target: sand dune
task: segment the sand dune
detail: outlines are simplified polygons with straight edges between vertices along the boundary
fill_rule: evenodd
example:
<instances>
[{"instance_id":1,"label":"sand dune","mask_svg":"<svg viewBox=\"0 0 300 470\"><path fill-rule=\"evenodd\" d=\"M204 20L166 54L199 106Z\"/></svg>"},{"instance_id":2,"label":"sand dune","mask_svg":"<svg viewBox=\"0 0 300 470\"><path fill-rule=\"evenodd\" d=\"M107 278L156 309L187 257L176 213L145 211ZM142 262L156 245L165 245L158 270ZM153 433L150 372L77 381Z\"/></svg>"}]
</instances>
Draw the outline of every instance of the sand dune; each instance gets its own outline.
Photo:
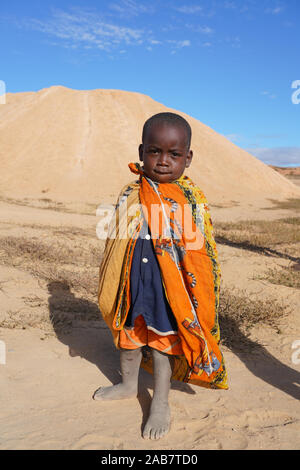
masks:
<instances>
[{"instance_id":1,"label":"sand dune","mask_svg":"<svg viewBox=\"0 0 300 470\"><path fill-rule=\"evenodd\" d=\"M65 201L88 201L93 203L114 201L121 186L133 179L127 167L128 162L138 160L137 147L140 142L142 126L145 120L153 114L170 109L143 94L116 90L102 90L80 91L57 86L35 92L7 94L7 104L0 107L0 190L2 195L18 197L47 198ZM242 150L224 137L195 119L181 113L190 123L193 131L192 148L194 152L193 164L187 173L201 186L211 203L250 202L255 205L257 201L266 198L300 197L300 189L277 172L253 156Z\"/></svg>"}]
</instances>

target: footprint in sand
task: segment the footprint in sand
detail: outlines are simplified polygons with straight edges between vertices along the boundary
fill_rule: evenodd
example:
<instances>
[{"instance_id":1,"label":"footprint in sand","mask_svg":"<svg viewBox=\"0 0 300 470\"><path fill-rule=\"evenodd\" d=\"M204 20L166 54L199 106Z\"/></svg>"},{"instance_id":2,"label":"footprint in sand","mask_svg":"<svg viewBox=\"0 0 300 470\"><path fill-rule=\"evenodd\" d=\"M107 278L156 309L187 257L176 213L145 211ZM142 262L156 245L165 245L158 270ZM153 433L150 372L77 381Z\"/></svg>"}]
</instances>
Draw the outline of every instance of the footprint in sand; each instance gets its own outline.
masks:
<instances>
[{"instance_id":1,"label":"footprint in sand","mask_svg":"<svg viewBox=\"0 0 300 470\"><path fill-rule=\"evenodd\" d=\"M194 444L192 448L197 449L206 449L242 450L248 448L249 444L249 438L255 434L260 435L262 431L277 427L281 427L294 422L294 418L287 414L279 411L273 410L258 409L256 410L247 410L238 414L232 414L225 416L213 417L212 415L213 420L206 420L204 426L198 423L198 432L195 425L194 427L195 437ZM194 423L191 423L191 428Z\"/></svg>"},{"instance_id":2,"label":"footprint in sand","mask_svg":"<svg viewBox=\"0 0 300 470\"><path fill-rule=\"evenodd\" d=\"M121 440L113 437L111 438L106 438L103 436L95 434L85 434L77 441L71 446L71 450L123 450L124 446Z\"/></svg>"},{"instance_id":3,"label":"footprint in sand","mask_svg":"<svg viewBox=\"0 0 300 470\"><path fill-rule=\"evenodd\" d=\"M281 412L276 410L256 409L257 410L247 410L237 415L231 415L224 417L220 420L224 426L230 426L240 428L260 429L285 425L296 420L289 414Z\"/></svg>"},{"instance_id":4,"label":"footprint in sand","mask_svg":"<svg viewBox=\"0 0 300 470\"><path fill-rule=\"evenodd\" d=\"M227 450L242 450L248 448L248 440L243 430L234 427L233 423L228 424L222 422L223 418L221 417L216 417L214 412L206 411L203 410L198 417L190 421L186 426L187 435L189 435L190 441L189 445L191 449L199 449L218 450L222 449Z\"/></svg>"}]
</instances>

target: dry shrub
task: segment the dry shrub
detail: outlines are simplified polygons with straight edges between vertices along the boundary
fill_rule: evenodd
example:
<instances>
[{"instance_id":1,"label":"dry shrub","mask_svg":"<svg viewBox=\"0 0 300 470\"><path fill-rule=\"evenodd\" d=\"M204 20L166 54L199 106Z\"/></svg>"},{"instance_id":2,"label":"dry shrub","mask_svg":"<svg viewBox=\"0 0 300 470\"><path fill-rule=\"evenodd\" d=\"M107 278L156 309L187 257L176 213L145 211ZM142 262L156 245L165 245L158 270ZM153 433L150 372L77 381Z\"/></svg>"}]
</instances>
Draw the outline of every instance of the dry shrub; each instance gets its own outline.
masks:
<instances>
[{"instance_id":1,"label":"dry shrub","mask_svg":"<svg viewBox=\"0 0 300 470\"><path fill-rule=\"evenodd\" d=\"M46 290L48 290L48 298L43 299L37 296L23 297L24 307L18 310L10 310L2 313L0 321L0 327L14 329L38 328L45 331L50 335L68 331L76 325L91 325L91 322L98 327L104 324L97 304L95 301L95 296L90 298L82 293L74 293L67 280L63 279L59 280L59 275L53 280L48 279Z\"/></svg>"},{"instance_id":2,"label":"dry shrub","mask_svg":"<svg viewBox=\"0 0 300 470\"><path fill-rule=\"evenodd\" d=\"M290 312L290 307L283 303L270 299L262 299L250 297L245 290L239 290L232 288L222 288L220 292L219 318L221 333L221 343L231 348L242 344L246 341L253 327L262 324L268 325L274 328L280 334L279 320Z\"/></svg>"},{"instance_id":3,"label":"dry shrub","mask_svg":"<svg viewBox=\"0 0 300 470\"><path fill-rule=\"evenodd\" d=\"M74 207L74 204L66 203L59 201L53 200L49 198L25 198L19 199L17 198L7 197L3 195L0 195L0 200L6 203L11 204L30 207L39 209L43 209L75 214L88 215L95 215L97 207L97 204L87 203L80 203L80 207Z\"/></svg>"},{"instance_id":4,"label":"dry shrub","mask_svg":"<svg viewBox=\"0 0 300 470\"><path fill-rule=\"evenodd\" d=\"M233 245L239 248L247 249L268 255L289 259L296 263L300 261L300 217L289 217L270 221L252 220L247 220L234 223L216 223L215 227L216 241L221 244L226 244ZM275 284L280 284L295 288L299 288L300 276L299 272L295 271L292 266L279 270L271 269L263 276L256 276L255 279L264 279Z\"/></svg>"},{"instance_id":5,"label":"dry shrub","mask_svg":"<svg viewBox=\"0 0 300 470\"><path fill-rule=\"evenodd\" d=\"M27 271L39 280L41 287L46 286L45 299L36 296L24 297L24 307L19 311L2 312L0 326L7 328L18 328L37 327L49 331L59 331L79 321L100 321L100 313L96 302L97 296L99 269L103 248L100 241L96 239L90 240L80 238L79 233L71 241L69 236L74 234L67 231L67 235L60 229L68 238L67 240L53 236L51 245L35 237L0 237L0 263ZM64 289L57 287L56 292L53 286L68 286ZM63 291L63 295L56 293Z\"/></svg>"},{"instance_id":6,"label":"dry shrub","mask_svg":"<svg viewBox=\"0 0 300 470\"><path fill-rule=\"evenodd\" d=\"M54 238L52 244L46 244L39 240L28 239L25 237L7 237L0 238L0 261L16 266L24 262L29 260L34 263L39 262L45 262L63 265L67 264L99 266L101 255L99 247L89 244L85 241L77 246L75 244L65 243Z\"/></svg>"},{"instance_id":7,"label":"dry shrub","mask_svg":"<svg viewBox=\"0 0 300 470\"><path fill-rule=\"evenodd\" d=\"M92 267L76 271L55 265L42 264L31 267L30 272L36 277L44 280L48 282L58 282L65 283L76 292L96 298L98 286L98 281L99 269Z\"/></svg>"},{"instance_id":8,"label":"dry shrub","mask_svg":"<svg viewBox=\"0 0 300 470\"><path fill-rule=\"evenodd\" d=\"M295 270L287 267L282 267L281 269L275 268L269 268L263 276L255 276L255 279L262 279L266 280L271 283L299 289L300 287L300 271Z\"/></svg>"},{"instance_id":9,"label":"dry shrub","mask_svg":"<svg viewBox=\"0 0 300 470\"><path fill-rule=\"evenodd\" d=\"M19 310L11 310L7 311L0 321L0 327L4 328L13 329L25 329L30 327L33 328L39 328L47 331L51 331L51 324L49 320L49 315L46 309L40 310L35 309L33 312L28 309L21 309Z\"/></svg>"},{"instance_id":10,"label":"dry shrub","mask_svg":"<svg viewBox=\"0 0 300 470\"><path fill-rule=\"evenodd\" d=\"M270 198L269 199L274 205L274 207L267 207L263 209L271 209L269 210L278 209L286 209L299 211L300 209L300 198L288 198L284 201L275 200Z\"/></svg>"},{"instance_id":11,"label":"dry shrub","mask_svg":"<svg viewBox=\"0 0 300 470\"><path fill-rule=\"evenodd\" d=\"M220 243L227 241L247 247L266 247L271 248L277 245L296 243L300 242L300 232L299 228L300 222L300 217L295 217L293 218L286 218L269 221L259 220L246 220L234 223L219 223L215 223L214 228L216 236L216 240Z\"/></svg>"}]
</instances>

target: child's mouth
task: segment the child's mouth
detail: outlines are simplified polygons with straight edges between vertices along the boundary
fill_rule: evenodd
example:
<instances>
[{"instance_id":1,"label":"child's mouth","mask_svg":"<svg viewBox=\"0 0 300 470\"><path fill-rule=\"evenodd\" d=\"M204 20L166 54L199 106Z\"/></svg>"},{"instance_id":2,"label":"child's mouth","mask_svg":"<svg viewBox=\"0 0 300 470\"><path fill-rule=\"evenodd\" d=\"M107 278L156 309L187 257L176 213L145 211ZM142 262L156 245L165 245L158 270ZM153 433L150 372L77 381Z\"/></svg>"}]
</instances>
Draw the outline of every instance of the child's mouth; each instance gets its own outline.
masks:
<instances>
[{"instance_id":1,"label":"child's mouth","mask_svg":"<svg viewBox=\"0 0 300 470\"><path fill-rule=\"evenodd\" d=\"M170 173L172 172L168 171L154 170L154 172L159 174L163 175L172 174Z\"/></svg>"}]
</instances>

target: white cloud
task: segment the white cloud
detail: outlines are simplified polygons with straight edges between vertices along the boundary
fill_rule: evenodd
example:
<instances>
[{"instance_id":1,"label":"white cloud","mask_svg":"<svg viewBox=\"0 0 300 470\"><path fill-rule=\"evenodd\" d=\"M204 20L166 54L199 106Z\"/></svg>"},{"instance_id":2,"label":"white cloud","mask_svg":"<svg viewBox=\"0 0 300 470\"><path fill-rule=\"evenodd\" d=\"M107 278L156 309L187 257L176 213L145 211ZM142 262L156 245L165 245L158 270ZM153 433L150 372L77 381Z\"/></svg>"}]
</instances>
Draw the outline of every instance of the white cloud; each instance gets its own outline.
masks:
<instances>
[{"instance_id":1,"label":"white cloud","mask_svg":"<svg viewBox=\"0 0 300 470\"><path fill-rule=\"evenodd\" d=\"M252 137L255 139L276 139L285 138L288 136L285 134L281 133L275 133L273 134L257 134Z\"/></svg>"},{"instance_id":2,"label":"white cloud","mask_svg":"<svg viewBox=\"0 0 300 470\"><path fill-rule=\"evenodd\" d=\"M211 28L206 26L204 27L199 27L199 31L204 34L211 34L215 31Z\"/></svg>"},{"instance_id":3,"label":"white cloud","mask_svg":"<svg viewBox=\"0 0 300 470\"><path fill-rule=\"evenodd\" d=\"M265 148L245 149L250 153L258 158L265 163L274 165L283 166L292 165L296 166L300 166L300 147L277 147L273 148Z\"/></svg>"},{"instance_id":4,"label":"white cloud","mask_svg":"<svg viewBox=\"0 0 300 470\"><path fill-rule=\"evenodd\" d=\"M172 53L185 47L191 46L191 41L187 39L180 40L176 39L158 39L153 36L153 30L141 29L119 25L117 20L113 21L110 14L110 21L102 14L94 10L74 7L70 10L66 11L59 9L52 9L50 17L44 20L33 18L28 18L17 23L19 27L38 31L48 36L47 41L48 44L70 49L97 49L108 52L115 50L122 54L127 46L144 46L146 50L151 51L154 47L159 45L171 47ZM171 37L174 35L170 32Z\"/></svg>"},{"instance_id":5,"label":"white cloud","mask_svg":"<svg viewBox=\"0 0 300 470\"><path fill-rule=\"evenodd\" d=\"M184 5L180 7L174 7L175 10L181 13L188 14L194 14L199 12L203 10L203 9L201 6L197 5Z\"/></svg>"},{"instance_id":6,"label":"white cloud","mask_svg":"<svg viewBox=\"0 0 300 470\"><path fill-rule=\"evenodd\" d=\"M236 8L236 4L232 1L225 1L223 6L225 7L223 8L230 9L234 9Z\"/></svg>"},{"instance_id":7,"label":"white cloud","mask_svg":"<svg viewBox=\"0 0 300 470\"><path fill-rule=\"evenodd\" d=\"M181 47L179 48L184 47L192 45L191 44L190 40L184 40L182 41L178 41L178 47Z\"/></svg>"},{"instance_id":8,"label":"white cloud","mask_svg":"<svg viewBox=\"0 0 300 470\"><path fill-rule=\"evenodd\" d=\"M266 91L263 91L259 94L266 96L270 99L272 100L277 98L277 94L276 96L275 94L265 90Z\"/></svg>"},{"instance_id":9,"label":"white cloud","mask_svg":"<svg viewBox=\"0 0 300 470\"><path fill-rule=\"evenodd\" d=\"M167 42L173 44L176 48L180 49L181 48L190 46L191 44L190 40L167 40Z\"/></svg>"},{"instance_id":10,"label":"white cloud","mask_svg":"<svg viewBox=\"0 0 300 470\"><path fill-rule=\"evenodd\" d=\"M269 8L265 10L266 13L274 15L277 15L283 11L285 9L281 6L277 6L275 7Z\"/></svg>"},{"instance_id":11,"label":"white cloud","mask_svg":"<svg viewBox=\"0 0 300 470\"><path fill-rule=\"evenodd\" d=\"M215 7L216 7L218 11L219 5L220 4L215 4L215 2L210 2L209 7L204 8L200 5L195 4L193 5L187 4L180 6L173 6L172 8L176 11L182 14L189 15L194 15L198 14L205 17L211 17L215 15L216 13Z\"/></svg>"},{"instance_id":12,"label":"white cloud","mask_svg":"<svg viewBox=\"0 0 300 470\"><path fill-rule=\"evenodd\" d=\"M151 39L150 38L149 42L154 45L162 44L162 41Z\"/></svg>"},{"instance_id":13,"label":"white cloud","mask_svg":"<svg viewBox=\"0 0 300 470\"><path fill-rule=\"evenodd\" d=\"M171 50L171 54L175 54L177 50L181 49L184 47L189 47L191 44L190 40L167 40L167 42L174 45L175 49L173 49Z\"/></svg>"},{"instance_id":14,"label":"white cloud","mask_svg":"<svg viewBox=\"0 0 300 470\"><path fill-rule=\"evenodd\" d=\"M224 41L231 45L231 47L236 48L240 48L241 46L241 41L239 36L236 36L232 37L226 37Z\"/></svg>"},{"instance_id":15,"label":"white cloud","mask_svg":"<svg viewBox=\"0 0 300 470\"><path fill-rule=\"evenodd\" d=\"M108 5L109 9L110 9L116 12L122 16L138 16L139 14L152 13L153 11L153 7L148 4L147 5L143 4L139 1L140 2L137 2L133 0L122 0L117 3L112 3Z\"/></svg>"},{"instance_id":16,"label":"white cloud","mask_svg":"<svg viewBox=\"0 0 300 470\"><path fill-rule=\"evenodd\" d=\"M33 18L28 20L23 24L27 27L55 37L65 41L63 46L72 48L80 46L92 46L100 49L109 50L121 44L132 45L137 45L142 43L142 39L144 32L142 29L137 29L121 26L105 21L100 14L80 9L73 9L72 14L61 10L55 9L51 17L47 20L41 20Z\"/></svg>"},{"instance_id":17,"label":"white cloud","mask_svg":"<svg viewBox=\"0 0 300 470\"><path fill-rule=\"evenodd\" d=\"M214 33L214 31L211 27L205 26L194 25L189 23L186 23L185 26L189 29L195 32L198 32L204 34L209 35L213 33Z\"/></svg>"}]
</instances>

